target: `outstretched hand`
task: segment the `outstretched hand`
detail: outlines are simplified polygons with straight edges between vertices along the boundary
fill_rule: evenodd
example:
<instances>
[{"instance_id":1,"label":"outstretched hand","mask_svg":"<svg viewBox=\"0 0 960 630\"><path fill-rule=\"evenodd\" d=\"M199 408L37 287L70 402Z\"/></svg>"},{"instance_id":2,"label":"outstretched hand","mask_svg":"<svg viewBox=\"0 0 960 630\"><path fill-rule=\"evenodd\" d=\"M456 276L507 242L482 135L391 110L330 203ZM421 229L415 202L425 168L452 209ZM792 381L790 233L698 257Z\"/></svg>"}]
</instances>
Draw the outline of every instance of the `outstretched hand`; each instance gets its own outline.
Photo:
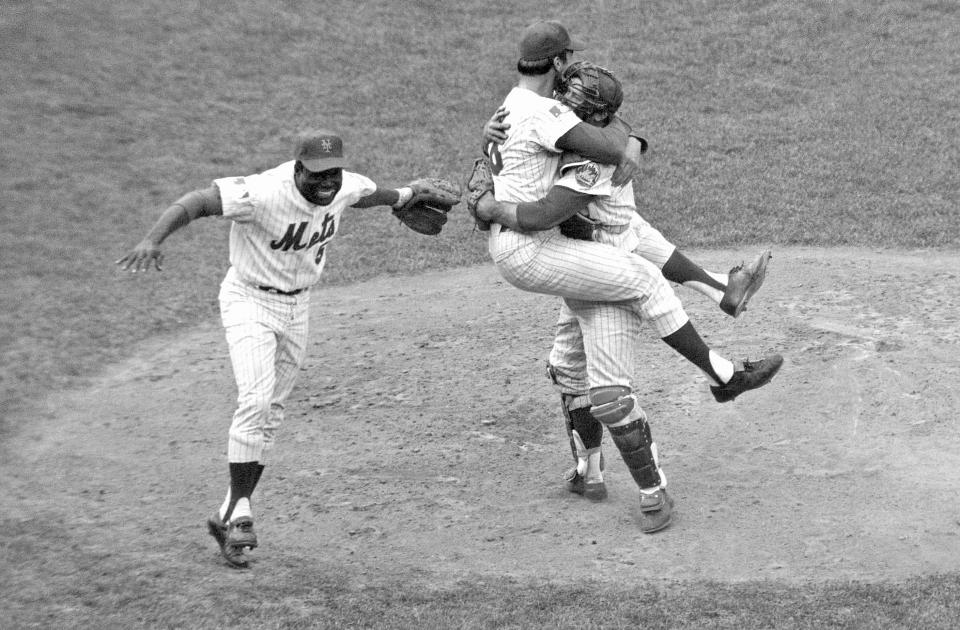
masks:
<instances>
[{"instance_id":1,"label":"outstretched hand","mask_svg":"<svg viewBox=\"0 0 960 630\"><path fill-rule=\"evenodd\" d=\"M124 256L114 262L125 271L129 270L132 274L141 271L146 272L150 267L151 261L157 271L162 271L163 254L157 245L148 239L144 239L132 250Z\"/></svg>"}]
</instances>

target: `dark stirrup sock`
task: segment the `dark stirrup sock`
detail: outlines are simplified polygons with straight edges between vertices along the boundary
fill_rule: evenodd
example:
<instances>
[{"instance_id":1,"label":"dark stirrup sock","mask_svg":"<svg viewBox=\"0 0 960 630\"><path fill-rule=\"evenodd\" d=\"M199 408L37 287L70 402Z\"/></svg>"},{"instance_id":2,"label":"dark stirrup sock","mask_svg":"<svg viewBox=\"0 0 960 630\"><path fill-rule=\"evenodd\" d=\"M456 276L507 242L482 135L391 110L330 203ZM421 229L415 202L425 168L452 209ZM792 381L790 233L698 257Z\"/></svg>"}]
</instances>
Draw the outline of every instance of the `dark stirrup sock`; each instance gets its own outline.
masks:
<instances>
[{"instance_id":1,"label":"dark stirrup sock","mask_svg":"<svg viewBox=\"0 0 960 630\"><path fill-rule=\"evenodd\" d=\"M693 262L678 250L674 250L674 252L664 265L661 270L664 277L668 280L679 284L683 284L687 282L699 282L723 292L727 286L719 282L705 271L703 268Z\"/></svg>"},{"instance_id":2,"label":"dark stirrup sock","mask_svg":"<svg viewBox=\"0 0 960 630\"><path fill-rule=\"evenodd\" d=\"M228 522L239 499L246 498L249 500L256 482L259 462L248 462L236 463L230 462L229 469L231 482L230 501L225 515L222 521Z\"/></svg>"},{"instance_id":3,"label":"dark stirrup sock","mask_svg":"<svg viewBox=\"0 0 960 630\"><path fill-rule=\"evenodd\" d=\"M662 338L664 342L699 368L718 384L723 384L725 381L715 371L710 359L710 349L702 339L690 321L675 332Z\"/></svg>"}]
</instances>

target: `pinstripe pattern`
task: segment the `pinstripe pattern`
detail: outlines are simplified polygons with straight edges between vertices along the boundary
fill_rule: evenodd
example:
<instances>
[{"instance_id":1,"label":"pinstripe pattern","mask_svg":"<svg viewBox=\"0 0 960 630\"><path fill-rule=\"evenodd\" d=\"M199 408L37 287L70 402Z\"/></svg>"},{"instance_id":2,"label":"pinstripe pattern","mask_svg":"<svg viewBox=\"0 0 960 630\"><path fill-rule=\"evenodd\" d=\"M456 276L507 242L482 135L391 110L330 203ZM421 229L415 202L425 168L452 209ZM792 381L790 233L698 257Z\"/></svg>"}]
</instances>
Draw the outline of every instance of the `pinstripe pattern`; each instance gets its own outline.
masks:
<instances>
[{"instance_id":1,"label":"pinstripe pattern","mask_svg":"<svg viewBox=\"0 0 960 630\"><path fill-rule=\"evenodd\" d=\"M652 312L631 308L628 303L611 304L585 300L581 295L569 296L561 310L550 362L558 376L561 392L582 396L592 388L614 386L634 387L630 376L641 324L637 315L648 320L661 338L679 329L688 319L671 288L669 294L663 296L661 306ZM615 167L582 160L565 164L558 185L596 196L588 207L590 217L607 226L631 226L622 231L599 230L595 239L621 254L640 259L651 268L663 285L670 286L659 271L676 248L663 235L637 214L632 183L619 187L612 186L611 180ZM650 282L650 291L663 291L660 282ZM657 304L659 300L649 300L647 309L655 309L650 303Z\"/></svg>"},{"instance_id":2,"label":"pinstripe pattern","mask_svg":"<svg viewBox=\"0 0 960 630\"><path fill-rule=\"evenodd\" d=\"M326 262L323 249L336 233L342 212L361 198L373 192L377 186L369 179L359 174L343 171L343 187L329 206L317 206L304 199L297 189L293 177L294 162L292 161L255 175L214 180L220 191L225 218L232 220L229 240L231 265L236 269L241 279L253 285L265 285L288 291L310 287L319 280Z\"/></svg>"},{"instance_id":3,"label":"pinstripe pattern","mask_svg":"<svg viewBox=\"0 0 960 630\"><path fill-rule=\"evenodd\" d=\"M670 285L652 263L632 253L593 242L567 239L556 230L524 234L494 226L491 231L490 252L502 276L512 285L526 291L587 301L608 302L630 301L631 310L649 322L659 336L664 337L679 329L689 320L680 301Z\"/></svg>"},{"instance_id":4,"label":"pinstripe pattern","mask_svg":"<svg viewBox=\"0 0 960 630\"><path fill-rule=\"evenodd\" d=\"M265 451L271 448L278 428L283 420L284 404L294 386L299 369L304 360L307 345L309 292L294 296L282 296L263 292L240 281L231 268L221 285L220 297L221 314L238 391L237 406L229 432L228 445L228 462L263 461Z\"/></svg>"},{"instance_id":5,"label":"pinstripe pattern","mask_svg":"<svg viewBox=\"0 0 960 630\"><path fill-rule=\"evenodd\" d=\"M345 209L376 189L375 183L361 175L344 171L342 188L329 206L318 206L307 202L295 187L292 161L259 174L214 180L220 192L225 218L232 220L230 235L230 267L221 284L219 296L221 315L238 392L237 405L228 435L228 461L232 463L262 461L275 442L277 430L283 422L285 402L294 387L307 347L310 291L305 291L295 296L278 295L255 288L263 284L286 292L308 288L319 280L326 261L325 248L336 234L340 216Z\"/></svg>"},{"instance_id":6,"label":"pinstripe pattern","mask_svg":"<svg viewBox=\"0 0 960 630\"><path fill-rule=\"evenodd\" d=\"M569 108L552 99L542 97L527 89L514 87L502 103L510 112L505 121L512 126L506 142L495 149L500 155L493 160L501 166L494 175L495 195L498 201L513 202L534 201L544 196L555 183L560 162L560 153L555 144L558 139L581 121Z\"/></svg>"},{"instance_id":7,"label":"pinstripe pattern","mask_svg":"<svg viewBox=\"0 0 960 630\"><path fill-rule=\"evenodd\" d=\"M635 310L650 320L660 336L672 333L687 321L678 298L657 268L636 255L597 243L567 239L555 229L536 233L519 233L493 224L488 243L489 252L502 276L517 288L528 291L594 301L612 301L633 300ZM557 139L580 121L567 107L516 86L505 99L504 106L511 112L505 121L511 124L511 132L493 160L501 165L494 179L497 200L511 202L534 201L545 195L556 180L559 158L555 144Z\"/></svg>"},{"instance_id":8,"label":"pinstripe pattern","mask_svg":"<svg viewBox=\"0 0 960 630\"><path fill-rule=\"evenodd\" d=\"M629 229L619 232L601 229L596 236L596 241L634 253L655 264L660 270L674 252L675 246L637 213L633 184L629 182L622 187L614 187L611 181L615 167L582 160L563 165L561 176L557 184L576 191L594 195L594 199L588 206L589 217L604 225L613 226L630 225ZM595 179L587 179L587 173L596 174Z\"/></svg>"}]
</instances>

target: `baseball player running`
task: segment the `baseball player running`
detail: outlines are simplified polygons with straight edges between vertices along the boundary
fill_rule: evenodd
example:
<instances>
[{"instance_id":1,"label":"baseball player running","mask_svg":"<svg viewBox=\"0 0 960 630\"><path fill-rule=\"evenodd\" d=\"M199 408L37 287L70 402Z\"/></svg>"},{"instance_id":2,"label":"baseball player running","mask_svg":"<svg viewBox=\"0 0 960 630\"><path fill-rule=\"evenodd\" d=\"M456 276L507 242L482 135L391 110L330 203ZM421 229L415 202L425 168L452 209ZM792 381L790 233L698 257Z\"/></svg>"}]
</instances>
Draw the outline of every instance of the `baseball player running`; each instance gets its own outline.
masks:
<instances>
[{"instance_id":1,"label":"baseball player running","mask_svg":"<svg viewBox=\"0 0 960 630\"><path fill-rule=\"evenodd\" d=\"M206 523L228 565L245 568L249 563L246 551L258 546L250 502L284 417L284 407L306 356L311 288L319 280L326 262L326 249L338 230L341 215L346 209L385 206L403 209L415 200L431 198L419 179L399 189L382 188L366 176L348 171L341 137L331 130L315 129L298 134L293 159L261 173L215 179L210 186L186 194L167 208L141 242L115 263L125 270L146 272L152 264L160 272L163 258L160 246L169 235L199 217L221 216L232 221L229 239L229 267L219 289L221 315L238 392L238 402L228 434L227 449L229 485L223 502Z\"/></svg>"},{"instance_id":2,"label":"baseball player running","mask_svg":"<svg viewBox=\"0 0 960 630\"><path fill-rule=\"evenodd\" d=\"M699 336L666 279L655 265L636 254L600 243L566 238L558 230L523 232L495 222L490 227L488 250L503 278L520 289L564 297L574 311L590 302L627 302L615 307L631 309L633 318L649 322L665 342L697 366L713 381L713 392L718 401L731 400L743 392L767 384L779 368L783 358L776 354L757 362L747 362L737 365L710 349ZM554 22L541 22L526 29L520 47L519 80L501 107L512 130L502 145L487 144L487 153L492 163L496 200L513 203L534 202L546 195L556 178L561 153L556 141L581 121L570 108L550 98L557 79L580 44L572 40L562 26ZM592 415L609 428L616 446L641 489L641 530L651 532L664 528L670 521L672 500L667 496L646 418L636 401L631 384L622 382L620 370L588 369L589 393L569 402L572 409L575 404L588 406ZM603 340L625 332L615 321L607 322L594 316L589 323L579 320L585 336L598 342L592 349L596 357L604 350ZM587 355L587 365L602 366Z\"/></svg>"}]
</instances>

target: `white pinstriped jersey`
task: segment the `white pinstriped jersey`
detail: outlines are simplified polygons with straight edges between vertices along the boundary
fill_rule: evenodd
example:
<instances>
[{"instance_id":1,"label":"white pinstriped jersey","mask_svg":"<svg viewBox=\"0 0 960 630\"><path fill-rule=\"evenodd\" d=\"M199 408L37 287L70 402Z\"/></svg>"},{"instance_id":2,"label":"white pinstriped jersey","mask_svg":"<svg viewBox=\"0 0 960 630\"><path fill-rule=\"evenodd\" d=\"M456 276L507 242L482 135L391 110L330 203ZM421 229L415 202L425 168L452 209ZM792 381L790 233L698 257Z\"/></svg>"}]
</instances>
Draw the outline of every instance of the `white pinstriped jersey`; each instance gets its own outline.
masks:
<instances>
[{"instance_id":1,"label":"white pinstriped jersey","mask_svg":"<svg viewBox=\"0 0 960 630\"><path fill-rule=\"evenodd\" d=\"M589 217L605 225L628 225L637 213L632 182L628 182L622 186L614 186L611 181L616 167L612 165L603 165L583 158L564 154L561 166L561 175L557 184L578 192L589 194L595 197L588 205Z\"/></svg>"},{"instance_id":2,"label":"white pinstriped jersey","mask_svg":"<svg viewBox=\"0 0 960 630\"><path fill-rule=\"evenodd\" d=\"M534 201L544 196L556 180L559 166L560 151L556 146L556 141L581 121L570 108L551 98L543 97L530 90L515 86L502 103L510 112L505 121L511 125L506 141L501 145L488 145L488 154L494 165L495 196L498 201L514 203Z\"/></svg>"},{"instance_id":3,"label":"white pinstriped jersey","mask_svg":"<svg viewBox=\"0 0 960 630\"><path fill-rule=\"evenodd\" d=\"M603 225L596 233L595 241L633 252L654 263L661 269L676 248L661 233L640 216L637 210L632 182L619 187L613 185L611 180L615 170L615 166L599 164L572 154L565 154L561 159L561 175L556 184L578 192L594 195L587 208L589 217Z\"/></svg>"},{"instance_id":4,"label":"white pinstriped jersey","mask_svg":"<svg viewBox=\"0 0 960 630\"><path fill-rule=\"evenodd\" d=\"M318 281L325 265L325 247L336 234L340 216L345 209L376 190L376 184L366 176L343 171L343 185L330 205L322 206L307 201L297 189L294 180L294 160L258 174L216 179L213 183L219 188L224 217L232 221L229 240L230 262L241 279L252 285L267 285L287 292L310 287Z\"/></svg>"},{"instance_id":5,"label":"white pinstriped jersey","mask_svg":"<svg viewBox=\"0 0 960 630\"><path fill-rule=\"evenodd\" d=\"M502 277L514 286L522 290L588 301L609 302L631 301L639 316L649 321L661 337L673 332L684 323L686 316L672 289L654 265L626 250L594 242L568 239L557 228L535 232L517 232L492 223L488 243L488 251ZM502 104L510 112L505 121L511 125L506 140L502 145L489 144L486 150L493 167L496 200L503 202L535 201L546 195L559 176L560 154L555 142L581 121L569 107L524 88L514 87Z\"/></svg>"}]
</instances>

